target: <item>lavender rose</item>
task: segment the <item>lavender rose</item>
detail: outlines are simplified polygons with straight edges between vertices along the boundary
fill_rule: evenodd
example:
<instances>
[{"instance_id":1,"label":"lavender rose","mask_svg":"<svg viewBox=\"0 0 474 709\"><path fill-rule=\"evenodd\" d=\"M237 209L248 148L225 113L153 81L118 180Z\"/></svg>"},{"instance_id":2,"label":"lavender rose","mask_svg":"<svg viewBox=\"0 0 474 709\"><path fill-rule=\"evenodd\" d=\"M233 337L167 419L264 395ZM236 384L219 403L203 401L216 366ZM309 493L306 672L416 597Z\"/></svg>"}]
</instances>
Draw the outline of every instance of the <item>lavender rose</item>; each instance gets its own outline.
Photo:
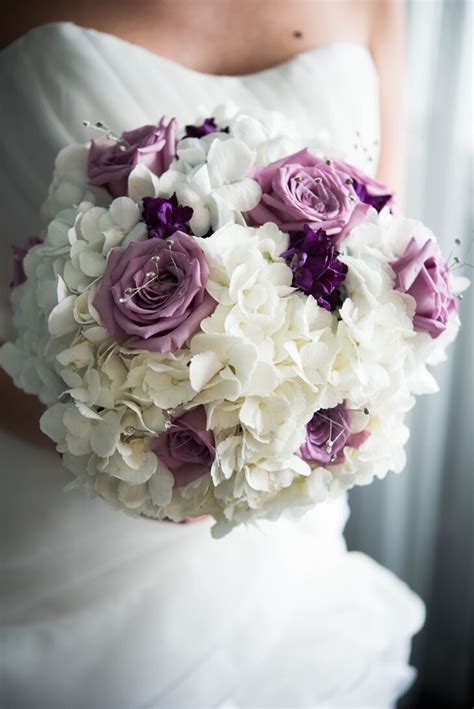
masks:
<instances>
[{"instance_id":1,"label":"lavender rose","mask_svg":"<svg viewBox=\"0 0 474 709\"><path fill-rule=\"evenodd\" d=\"M332 241L321 228L316 233L306 224L302 233L292 234L290 238L290 248L280 255L284 258L289 259L289 265L293 273L293 286L306 293L312 295L320 306L328 310L333 310L341 304L341 299L338 287L344 282L348 267L338 259L339 255Z\"/></svg>"},{"instance_id":2,"label":"lavender rose","mask_svg":"<svg viewBox=\"0 0 474 709\"><path fill-rule=\"evenodd\" d=\"M110 335L119 339L128 339L127 346L133 349L144 349L161 352L173 352L181 348L186 341L199 327L201 320L213 313L216 303L205 289L209 273L207 262L201 249L193 238L177 231L170 240L153 239L131 243L125 250L113 249L109 255L106 270L94 303Z\"/></svg>"},{"instance_id":3,"label":"lavender rose","mask_svg":"<svg viewBox=\"0 0 474 709\"><path fill-rule=\"evenodd\" d=\"M349 232L363 220L370 207L359 199L354 188L353 180L344 164L320 158L312 154L307 148L297 153L256 170L252 176L262 187L262 197L260 202L249 214L254 223L260 225L270 221L276 223L281 230L291 232L303 230L306 223L314 230L323 229L337 245L347 236Z\"/></svg>"},{"instance_id":4,"label":"lavender rose","mask_svg":"<svg viewBox=\"0 0 474 709\"><path fill-rule=\"evenodd\" d=\"M155 438L152 443L152 449L157 456L172 473L174 477L176 487L182 487L204 475L209 472L215 457L214 434L210 431L206 430L207 424L206 412L203 406L198 406L173 421L169 430Z\"/></svg>"},{"instance_id":5,"label":"lavender rose","mask_svg":"<svg viewBox=\"0 0 474 709\"><path fill-rule=\"evenodd\" d=\"M316 411L311 421L307 424L306 433L306 439L300 449L299 454L305 461L322 465L333 464L341 464L344 460L344 447L359 448L370 435L366 430L355 434L351 433L352 413L344 402L335 407Z\"/></svg>"},{"instance_id":6,"label":"lavender rose","mask_svg":"<svg viewBox=\"0 0 474 709\"><path fill-rule=\"evenodd\" d=\"M413 321L415 330L427 332L433 338L438 337L446 328L448 320L457 313L458 307L456 299L450 291L449 274L449 267L441 252L437 243L429 239L421 246L413 237L402 256L390 264L395 273L395 289L413 297L416 303L415 315Z\"/></svg>"},{"instance_id":7,"label":"lavender rose","mask_svg":"<svg viewBox=\"0 0 474 709\"><path fill-rule=\"evenodd\" d=\"M143 219L147 226L148 234L150 238L164 238L172 236L177 231L189 234L190 230L188 223L193 215L193 208L178 204L177 198L174 193L169 199L158 197L145 197L143 200Z\"/></svg>"},{"instance_id":8,"label":"lavender rose","mask_svg":"<svg viewBox=\"0 0 474 709\"><path fill-rule=\"evenodd\" d=\"M168 169L175 156L176 148L176 119L167 122L163 116L157 125L148 125L122 134L120 142L108 143L101 141L93 140L90 147L88 170L89 183L96 186L105 187L114 198L127 195L128 185L128 177L135 166L140 163L144 163L155 175L159 176Z\"/></svg>"},{"instance_id":9,"label":"lavender rose","mask_svg":"<svg viewBox=\"0 0 474 709\"><path fill-rule=\"evenodd\" d=\"M15 288L23 283L27 280L23 264L25 256L34 246L42 243L41 239L35 236L31 236L24 244L18 245L16 244L12 246L13 254L13 273L12 280L10 284L10 288Z\"/></svg>"}]
</instances>

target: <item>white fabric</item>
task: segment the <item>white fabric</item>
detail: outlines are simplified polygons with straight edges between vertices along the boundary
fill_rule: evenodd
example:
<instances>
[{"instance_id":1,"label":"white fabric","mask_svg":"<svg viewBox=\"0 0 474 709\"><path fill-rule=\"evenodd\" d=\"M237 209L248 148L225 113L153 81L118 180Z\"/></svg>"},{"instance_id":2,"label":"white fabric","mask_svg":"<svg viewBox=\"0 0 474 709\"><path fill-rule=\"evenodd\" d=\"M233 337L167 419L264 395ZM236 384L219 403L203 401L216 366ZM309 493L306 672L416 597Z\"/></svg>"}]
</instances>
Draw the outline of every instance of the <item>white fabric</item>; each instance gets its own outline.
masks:
<instances>
[{"instance_id":1,"label":"white fabric","mask_svg":"<svg viewBox=\"0 0 474 709\"><path fill-rule=\"evenodd\" d=\"M207 520L185 526L131 519L79 494L61 492L69 477L55 456L2 434L2 523L5 527L1 595L5 621L2 633L0 704L4 709L63 708L111 709L221 707L389 707L411 683L414 671L407 665L412 635L422 626L424 610L420 601L395 577L364 555L347 552L342 534L348 511L345 499L319 507L297 522L283 521L239 529L221 541L212 541ZM201 103L212 105L231 98L244 107L260 106L283 110L312 132L330 127L333 141L355 162L367 168L365 149L373 152L378 136L378 80L368 51L359 45L339 44L307 52L272 69L241 77L217 77L195 72L114 37L64 22L35 29L5 50L0 61L0 88L4 103L0 121L4 176L9 175L1 192L2 236L2 285L5 304L9 242L21 241L37 227L37 213L49 180L55 153L68 142L89 138L81 120L104 120L115 132L155 120L164 112L188 123Z\"/></svg>"}]
</instances>

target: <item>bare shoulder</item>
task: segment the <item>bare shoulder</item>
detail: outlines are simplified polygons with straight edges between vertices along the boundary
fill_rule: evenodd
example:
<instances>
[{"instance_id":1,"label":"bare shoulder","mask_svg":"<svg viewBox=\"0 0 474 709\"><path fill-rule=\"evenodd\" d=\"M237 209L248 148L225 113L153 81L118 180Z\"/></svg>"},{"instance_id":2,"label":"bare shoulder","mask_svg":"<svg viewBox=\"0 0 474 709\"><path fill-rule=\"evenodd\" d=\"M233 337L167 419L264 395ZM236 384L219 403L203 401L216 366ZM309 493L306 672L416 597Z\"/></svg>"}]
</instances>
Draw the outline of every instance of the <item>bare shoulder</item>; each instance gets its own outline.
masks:
<instances>
[{"instance_id":1,"label":"bare shoulder","mask_svg":"<svg viewBox=\"0 0 474 709\"><path fill-rule=\"evenodd\" d=\"M0 26L0 46L4 48L23 35L38 26L55 22L64 21L68 20L68 13L67 4L61 0L54 0L51 2L35 2L35 0L24 0L17 2L14 0L4 0L2 7L2 22Z\"/></svg>"},{"instance_id":2,"label":"bare shoulder","mask_svg":"<svg viewBox=\"0 0 474 709\"><path fill-rule=\"evenodd\" d=\"M380 79L380 96L382 147L379 166L379 177L400 195L399 204L403 201L404 174L405 124L404 99L404 73L405 51L404 43L405 9L404 0L377 0L374 5L369 45Z\"/></svg>"},{"instance_id":3,"label":"bare shoulder","mask_svg":"<svg viewBox=\"0 0 474 709\"><path fill-rule=\"evenodd\" d=\"M80 25L99 27L108 23L113 15L109 1L98 3L94 0L81 0L75 3L68 0L48 0L48 2L41 2L34 0L4 0L2 4L2 22L0 26L0 47L4 48L23 35L38 26L59 22L73 22ZM123 5L123 0L118 0L114 7Z\"/></svg>"},{"instance_id":4,"label":"bare shoulder","mask_svg":"<svg viewBox=\"0 0 474 709\"><path fill-rule=\"evenodd\" d=\"M369 46L378 68L382 74L398 72L402 69L404 52L405 18L405 5L404 0L378 0L374 5L371 21L371 28L369 40Z\"/></svg>"},{"instance_id":5,"label":"bare shoulder","mask_svg":"<svg viewBox=\"0 0 474 709\"><path fill-rule=\"evenodd\" d=\"M386 41L387 37L396 37L402 35L405 21L405 4L404 0L376 0L371 6L370 12L371 16L370 20L371 24L370 43L375 46L378 44L382 44Z\"/></svg>"},{"instance_id":6,"label":"bare shoulder","mask_svg":"<svg viewBox=\"0 0 474 709\"><path fill-rule=\"evenodd\" d=\"M55 21L53 7L55 3L38 3L33 0L24 0L20 2L15 2L15 0L4 0L2 7L2 22L0 25L0 46L4 48L23 35L35 27L42 24L47 24Z\"/></svg>"}]
</instances>

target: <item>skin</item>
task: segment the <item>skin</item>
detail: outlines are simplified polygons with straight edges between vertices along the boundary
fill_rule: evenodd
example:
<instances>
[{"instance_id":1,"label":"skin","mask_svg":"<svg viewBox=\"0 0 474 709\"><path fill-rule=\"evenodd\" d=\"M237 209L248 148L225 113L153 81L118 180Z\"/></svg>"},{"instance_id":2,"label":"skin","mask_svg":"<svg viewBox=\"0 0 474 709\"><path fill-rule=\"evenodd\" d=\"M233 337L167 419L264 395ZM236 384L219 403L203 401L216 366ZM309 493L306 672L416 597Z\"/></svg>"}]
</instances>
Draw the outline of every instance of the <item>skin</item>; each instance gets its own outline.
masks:
<instances>
[{"instance_id":1,"label":"skin","mask_svg":"<svg viewBox=\"0 0 474 709\"><path fill-rule=\"evenodd\" d=\"M285 62L299 53L335 42L349 42L369 46L380 77L381 122L382 136L378 176L399 195L398 204L402 202L404 150L404 120L402 88L404 7L403 0L141 0L133 3L128 0L75 0L51 0L47 3L31 0L20 2L7 0L3 6L0 40L2 48L36 26L61 21L68 21L114 35L195 70L209 74L240 75L251 73ZM54 449L54 444L39 431L38 420L44 408L36 399L17 390L7 375L0 369L0 425L20 438Z\"/></svg>"}]
</instances>

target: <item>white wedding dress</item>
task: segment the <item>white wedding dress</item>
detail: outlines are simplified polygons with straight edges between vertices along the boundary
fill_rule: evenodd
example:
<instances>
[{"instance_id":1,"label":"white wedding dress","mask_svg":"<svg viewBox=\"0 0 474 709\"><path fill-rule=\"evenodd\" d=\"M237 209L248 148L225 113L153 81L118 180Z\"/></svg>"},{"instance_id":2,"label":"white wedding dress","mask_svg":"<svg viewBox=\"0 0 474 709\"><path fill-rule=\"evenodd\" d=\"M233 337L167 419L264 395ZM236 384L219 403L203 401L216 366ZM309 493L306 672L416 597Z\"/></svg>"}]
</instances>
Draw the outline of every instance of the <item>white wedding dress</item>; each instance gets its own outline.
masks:
<instances>
[{"instance_id":1,"label":"white wedding dress","mask_svg":"<svg viewBox=\"0 0 474 709\"><path fill-rule=\"evenodd\" d=\"M342 533L348 515L346 499L320 506L297 522L283 521L238 529L221 541L212 541L207 520L183 526L130 518L76 492L61 491L70 478L56 456L1 433L3 558L1 601L3 612L0 705L5 709L129 709L237 707L389 707L411 683L415 672L408 666L411 638L423 624L423 603L394 576L361 553L347 553ZM45 196L56 152L67 143L89 139L82 119L103 120L117 132L154 121L164 112L190 123L200 104L214 105L230 98L242 106L284 110L308 133L330 128L332 140L355 162L365 168L375 165L379 124L377 75L367 48L351 44L336 44L307 52L273 68L241 77L213 76L194 71L112 36L62 22L33 30L3 51L0 61L2 171L1 210L1 261L2 313L6 318L10 244L36 232L39 208Z\"/></svg>"}]
</instances>

